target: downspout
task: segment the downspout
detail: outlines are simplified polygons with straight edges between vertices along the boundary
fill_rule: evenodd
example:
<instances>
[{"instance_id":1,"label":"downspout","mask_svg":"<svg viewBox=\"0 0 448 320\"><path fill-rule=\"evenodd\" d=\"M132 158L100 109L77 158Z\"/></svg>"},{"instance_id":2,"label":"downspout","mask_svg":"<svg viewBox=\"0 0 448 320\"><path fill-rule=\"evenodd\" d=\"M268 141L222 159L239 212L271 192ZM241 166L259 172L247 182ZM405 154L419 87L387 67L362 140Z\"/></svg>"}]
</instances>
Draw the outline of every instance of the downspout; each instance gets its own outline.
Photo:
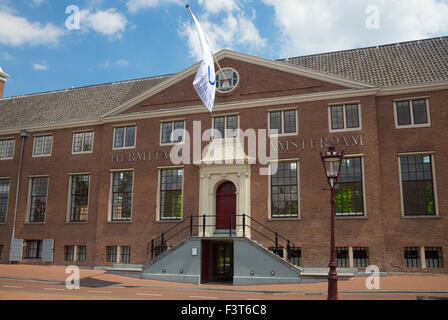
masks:
<instances>
[{"instance_id":1,"label":"downspout","mask_svg":"<svg viewBox=\"0 0 448 320\"><path fill-rule=\"evenodd\" d=\"M21 131L22 143L21 148L20 161L19 165L17 182L16 195L15 202L14 215L12 232L11 241L15 239L15 231L16 219L18 204L20 186L21 174L23 162L23 157L25 140L29 135L29 134L25 129Z\"/></svg>"}]
</instances>

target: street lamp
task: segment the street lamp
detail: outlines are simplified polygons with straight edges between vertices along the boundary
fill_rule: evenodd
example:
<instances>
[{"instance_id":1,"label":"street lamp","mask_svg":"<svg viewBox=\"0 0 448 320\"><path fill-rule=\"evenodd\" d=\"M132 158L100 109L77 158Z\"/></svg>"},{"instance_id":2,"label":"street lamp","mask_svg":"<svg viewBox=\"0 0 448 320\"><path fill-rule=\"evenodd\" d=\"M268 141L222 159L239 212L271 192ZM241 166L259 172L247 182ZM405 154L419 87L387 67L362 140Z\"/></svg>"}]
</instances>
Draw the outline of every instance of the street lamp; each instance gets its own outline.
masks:
<instances>
[{"instance_id":1,"label":"street lamp","mask_svg":"<svg viewBox=\"0 0 448 320\"><path fill-rule=\"evenodd\" d=\"M330 145L327 152L321 155L321 160L322 160L325 172L331 191L331 231L330 254L330 262L329 266L330 268L328 278L328 300L338 300L337 280L338 280L336 269L337 265L336 259L335 236L335 189L341 168L344 152L340 153L336 152L335 147Z\"/></svg>"}]
</instances>

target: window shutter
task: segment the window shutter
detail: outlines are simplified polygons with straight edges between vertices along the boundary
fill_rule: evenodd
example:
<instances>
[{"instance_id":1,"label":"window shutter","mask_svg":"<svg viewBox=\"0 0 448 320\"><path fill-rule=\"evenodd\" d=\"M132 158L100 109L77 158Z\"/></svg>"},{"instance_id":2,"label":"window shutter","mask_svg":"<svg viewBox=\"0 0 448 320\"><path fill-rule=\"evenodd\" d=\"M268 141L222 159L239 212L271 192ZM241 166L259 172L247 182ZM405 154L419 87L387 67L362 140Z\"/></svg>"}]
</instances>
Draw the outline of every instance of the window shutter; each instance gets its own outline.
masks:
<instances>
[{"instance_id":1,"label":"window shutter","mask_svg":"<svg viewBox=\"0 0 448 320\"><path fill-rule=\"evenodd\" d=\"M54 239L44 239L42 243L42 261L47 262L53 262L54 243Z\"/></svg>"},{"instance_id":2,"label":"window shutter","mask_svg":"<svg viewBox=\"0 0 448 320\"><path fill-rule=\"evenodd\" d=\"M10 256L9 261L14 262L20 261L23 260L23 239L12 239L11 241L10 252Z\"/></svg>"}]
</instances>

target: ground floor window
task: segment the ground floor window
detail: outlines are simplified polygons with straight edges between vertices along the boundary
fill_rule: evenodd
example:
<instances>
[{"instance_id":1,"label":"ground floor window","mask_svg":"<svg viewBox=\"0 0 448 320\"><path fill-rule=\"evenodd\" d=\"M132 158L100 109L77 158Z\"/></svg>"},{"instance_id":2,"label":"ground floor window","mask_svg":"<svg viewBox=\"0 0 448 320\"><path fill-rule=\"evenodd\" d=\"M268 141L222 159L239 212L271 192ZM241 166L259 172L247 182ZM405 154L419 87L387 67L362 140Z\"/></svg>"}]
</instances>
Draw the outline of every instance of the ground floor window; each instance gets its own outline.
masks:
<instances>
[{"instance_id":1,"label":"ground floor window","mask_svg":"<svg viewBox=\"0 0 448 320\"><path fill-rule=\"evenodd\" d=\"M404 259L405 267L419 267L421 266L420 259L420 248L416 247L407 247L405 248L404 249Z\"/></svg>"},{"instance_id":2,"label":"ground floor window","mask_svg":"<svg viewBox=\"0 0 448 320\"><path fill-rule=\"evenodd\" d=\"M74 261L74 257L75 246L64 246L64 261Z\"/></svg>"},{"instance_id":3,"label":"ground floor window","mask_svg":"<svg viewBox=\"0 0 448 320\"><path fill-rule=\"evenodd\" d=\"M183 169L164 169L160 171L160 220L180 220L182 217L182 197L183 175Z\"/></svg>"},{"instance_id":4,"label":"ground floor window","mask_svg":"<svg viewBox=\"0 0 448 320\"><path fill-rule=\"evenodd\" d=\"M106 249L106 261L109 262L117 262L117 246L108 246Z\"/></svg>"},{"instance_id":5,"label":"ground floor window","mask_svg":"<svg viewBox=\"0 0 448 320\"><path fill-rule=\"evenodd\" d=\"M350 266L349 249L348 247L338 247L340 248L336 248L336 254L337 266L340 267L348 267Z\"/></svg>"},{"instance_id":6,"label":"ground floor window","mask_svg":"<svg viewBox=\"0 0 448 320\"><path fill-rule=\"evenodd\" d=\"M354 247L353 250L353 266L356 267L365 267L369 266L369 259L368 252L368 248L364 247Z\"/></svg>"},{"instance_id":7,"label":"ground floor window","mask_svg":"<svg viewBox=\"0 0 448 320\"><path fill-rule=\"evenodd\" d=\"M299 213L298 202L298 165L297 161L283 161L278 163L277 172L271 176L271 214L272 218L285 218L298 217Z\"/></svg>"},{"instance_id":8,"label":"ground floor window","mask_svg":"<svg viewBox=\"0 0 448 320\"><path fill-rule=\"evenodd\" d=\"M41 259L42 255L42 240L26 240L25 243L25 259Z\"/></svg>"},{"instance_id":9,"label":"ground floor window","mask_svg":"<svg viewBox=\"0 0 448 320\"><path fill-rule=\"evenodd\" d=\"M288 261L292 264L296 266L300 266L302 265L302 261L301 248L293 248L295 249L290 249L288 256Z\"/></svg>"},{"instance_id":10,"label":"ground floor window","mask_svg":"<svg viewBox=\"0 0 448 320\"><path fill-rule=\"evenodd\" d=\"M120 262L123 263L130 263L131 251L131 247L129 246L122 246L121 249L121 258Z\"/></svg>"},{"instance_id":11,"label":"ground floor window","mask_svg":"<svg viewBox=\"0 0 448 320\"><path fill-rule=\"evenodd\" d=\"M84 262L86 261L86 246L78 246L77 257L77 261Z\"/></svg>"},{"instance_id":12,"label":"ground floor window","mask_svg":"<svg viewBox=\"0 0 448 320\"><path fill-rule=\"evenodd\" d=\"M3 245L0 245L0 260L4 259L3 258L4 245L3 247Z\"/></svg>"},{"instance_id":13,"label":"ground floor window","mask_svg":"<svg viewBox=\"0 0 448 320\"><path fill-rule=\"evenodd\" d=\"M343 160L338 181L338 187L335 192L335 212L337 216L364 216L363 184L362 163L362 158L348 158Z\"/></svg>"},{"instance_id":14,"label":"ground floor window","mask_svg":"<svg viewBox=\"0 0 448 320\"><path fill-rule=\"evenodd\" d=\"M425 257L426 267L429 268L443 268L442 248L438 248L426 247L424 251L425 251Z\"/></svg>"}]
</instances>

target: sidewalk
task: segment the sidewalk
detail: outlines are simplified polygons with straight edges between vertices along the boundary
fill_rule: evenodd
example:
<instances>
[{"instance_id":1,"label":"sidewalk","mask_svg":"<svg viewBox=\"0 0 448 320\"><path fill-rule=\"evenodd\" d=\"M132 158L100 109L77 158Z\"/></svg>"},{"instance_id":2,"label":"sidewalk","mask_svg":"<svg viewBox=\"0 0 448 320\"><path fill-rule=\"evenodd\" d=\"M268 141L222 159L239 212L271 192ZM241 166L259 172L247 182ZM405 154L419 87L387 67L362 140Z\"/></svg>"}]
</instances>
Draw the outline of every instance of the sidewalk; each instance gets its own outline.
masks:
<instances>
[{"instance_id":1,"label":"sidewalk","mask_svg":"<svg viewBox=\"0 0 448 320\"><path fill-rule=\"evenodd\" d=\"M191 289L219 291L282 293L301 293L307 295L326 295L327 287L327 282L304 284L292 284L245 286L234 286L225 284L213 283L201 285L196 285L141 279L112 274L102 270L80 269L81 286L98 287L134 287L157 288ZM370 290L366 288L366 277L362 277L338 282L338 289L340 294L354 295L361 294L367 299L376 294L386 296L390 294L414 294L418 296L427 296L448 297L448 275L394 275L380 278L380 290ZM68 275L65 266L41 266L19 265L0 265L0 279L32 280L42 282L64 284Z\"/></svg>"}]
</instances>

